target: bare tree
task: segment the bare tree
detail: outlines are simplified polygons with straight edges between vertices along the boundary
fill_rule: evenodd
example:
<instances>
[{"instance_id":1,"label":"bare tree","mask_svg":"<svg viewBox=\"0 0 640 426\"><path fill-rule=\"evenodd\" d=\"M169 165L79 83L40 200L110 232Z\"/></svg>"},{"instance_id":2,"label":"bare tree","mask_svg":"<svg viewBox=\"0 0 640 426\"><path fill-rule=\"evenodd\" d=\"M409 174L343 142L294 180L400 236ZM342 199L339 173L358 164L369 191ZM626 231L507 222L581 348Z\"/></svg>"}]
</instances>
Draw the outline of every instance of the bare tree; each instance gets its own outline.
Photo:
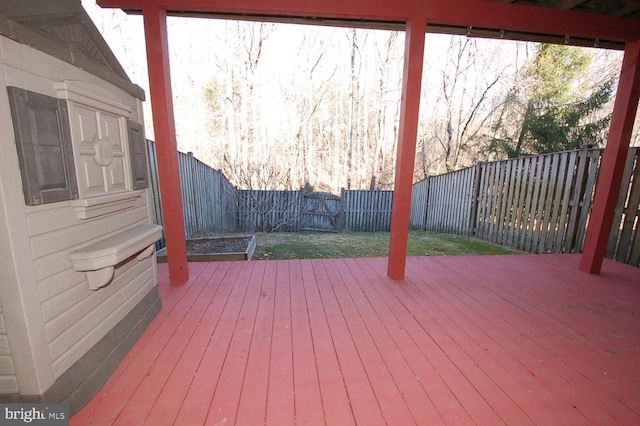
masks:
<instances>
[{"instance_id":1,"label":"bare tree","mask_svg":"<svg viewBox=\"0 0 640 426\"><path fill-rule=\"evenodd\" d=\"M401 89L401 73L400 66L402 62L398 56L400 47L398 32L391 31L386 36L383 44L376 43L377 85L376 95L373 101L375 105L374 112L368 131L375 142L372 151L371 160L369 166L369 189L372 190L387 187L391 184L389 169L393 168L389 161L393 153L392 149L398 136L397 134L398 128L397 124L400 102L399 94Z\"/></svg>"},{"instance_id":2,"label":"bare tree","mask_svg":"<svg viewBox=\"0 0 640 426\"><path fill-rule=\"evenodd\" d=\"M501 52L495 47L487 49L486 42L480 47L477 39L467 37L453 36L450 41L443 68L439 72L440 86L432 108L423 108L423 120L420 124L418 151L418 160L416 164L416 177L423 178L433 173L447 172L468 166L478 160L480 146L484 143L486 132L490 130L491 119L499 113L501 99L505 89L505 80L514 64L510 61L498 60Z\"/></svg>"}]
</instances>

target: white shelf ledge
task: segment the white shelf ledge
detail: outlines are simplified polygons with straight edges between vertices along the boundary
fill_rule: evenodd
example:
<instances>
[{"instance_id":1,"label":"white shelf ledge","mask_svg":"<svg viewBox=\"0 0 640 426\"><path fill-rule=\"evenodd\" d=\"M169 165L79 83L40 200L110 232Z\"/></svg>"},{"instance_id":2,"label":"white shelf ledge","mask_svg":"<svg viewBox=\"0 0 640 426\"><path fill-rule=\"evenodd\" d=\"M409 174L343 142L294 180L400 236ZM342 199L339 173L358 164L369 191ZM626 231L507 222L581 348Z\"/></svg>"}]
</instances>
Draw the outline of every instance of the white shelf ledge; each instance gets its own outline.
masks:
<instances>
[{"instance_id":1,"label":"white shelf ledge","mask_svg":"<svg viewBox=\"0 0 640 426\"><path fill-rule=\"evenodd\" d=\"M82 220L88 219L126 209L134 207L136 202L136 198L141 197L142 191L130 191L95 197L73 200L71 204L78 218Z\"/></svg>"},{"instance_id":2,"label":"white shelf ledge","mask_svg":"<svg viewBox=\"0 0 640 426\"><path fill-rule=\"evenodd\" d=\"M155 242L162 237L162 227L154 224L143 224L124 231L90 245L80 250L70 253L70 259L75 270L79 272L86 272L90 290L97 290L105 286L112 280L115 265L136 254L139 261L153 255Z\"/></svg>"}]
</instances>

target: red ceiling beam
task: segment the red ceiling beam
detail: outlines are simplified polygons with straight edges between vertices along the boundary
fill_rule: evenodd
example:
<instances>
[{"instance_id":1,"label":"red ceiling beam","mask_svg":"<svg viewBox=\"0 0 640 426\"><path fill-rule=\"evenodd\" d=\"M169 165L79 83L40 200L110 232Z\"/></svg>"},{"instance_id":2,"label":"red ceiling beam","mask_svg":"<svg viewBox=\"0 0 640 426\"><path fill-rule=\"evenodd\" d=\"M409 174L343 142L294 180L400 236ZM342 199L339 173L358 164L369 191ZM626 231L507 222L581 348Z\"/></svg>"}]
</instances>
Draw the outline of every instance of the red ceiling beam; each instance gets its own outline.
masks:
<instances>
[{"instance_id":1,"label":"red ceiling beam","mask_svg":"<svg viewBox=\"0 0 640 426\"><path fill-rule=\"evenodd\" d=\"M151 98L156 144L160 192L162 200L163 222L165 232L170 284L185 284L189 278L181 188L176 135L173 108L169 60L168 41L165 11L157 8L145 8L143 11L149 79L150 98Z\"/></svg>"},{"instance_id":2,"label":"red ceiling beam","mask_svg":"<svg viewBox=\"0 0 640 426\"><path fill-rule=\"evenodd\" d=\"M555 35L623 42L640 40L640 27L637 20L572 11L481 0L347 0L272 0L268 1L260 0L96 0L101 7L114 7L126 9L141 10L146 7L153 7L175 12L206 12L227 14L299 17L405 22L413 18L420 18L433 25L447 25Z\"/></svg>"},{"instance_id":3,"label":"red ceiling beam","mask_svg":"<svg viewBox=\"0 0 640 426\"><path fill-rule=\"evenodd\" d=\"M627 43L608 136L598 180L594 202L580 264L580 270L594 274L600 273L610 234L623 175L624 168L635 120L640 94L640 41L632 43Z\"/></svg>"}]
</instances>

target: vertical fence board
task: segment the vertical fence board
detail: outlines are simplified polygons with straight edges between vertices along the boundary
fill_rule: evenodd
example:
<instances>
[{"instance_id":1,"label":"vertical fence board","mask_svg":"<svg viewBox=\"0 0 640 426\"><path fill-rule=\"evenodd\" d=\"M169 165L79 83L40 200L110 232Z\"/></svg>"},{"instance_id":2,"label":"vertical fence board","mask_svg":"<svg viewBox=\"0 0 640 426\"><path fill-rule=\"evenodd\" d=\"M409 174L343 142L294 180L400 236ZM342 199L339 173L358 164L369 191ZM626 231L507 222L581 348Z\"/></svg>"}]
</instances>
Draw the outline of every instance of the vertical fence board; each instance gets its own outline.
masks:
<instances>
[{"instance_id":1,"label":"vertical fence board","mask_svg":"<svg viewBox=\"0 0 640 426\"><path fill-rule=\"evenodd\" d=\"M495 243L499 243L503 227L503 213L505 197L505 190L504 186L506 179L505 173L508 166L508 161L502 161L496 164L496 177L493 195L493 201L492 222L493 228L491 241Z\"/></svg>"},{"instance_id":2,"label":"vertical fence board","mask_svg":"<svg viewBox=\"0 0 640 426\"><path fill-rule=\"evenodd\" d=\"M530 184L535 166L535 161L534 157L525 157L522 160L520 190L517 207L517 227L511 247L521 249L524 243L528 222L527 210L529 201L528 198L530 191Z\"/></svg>"},{"instance_id":3,"label":"vertical fence board","mask_svg":"<svg viewBox=\"0 0 640 426\"><path fill-rule=\"evenodd\" d=\"M493 163L489 165L489 173L487 181L488 184L487 189L487 194L485 219L487 224L483 238L490 241L493 239L495 218L494 214L495 206L495 195L497 184L498 176L497 172L499 168L499 163Z\"/></svg>"},{"instance_id":4,"label":"vertical fence board","mask_svg":"<svg viewBox=\"0 0 640 426\"><path fill-rule=\"evenodd\" d=\"M496 211L496 222L497 226L496 231L496 235L494 242L501 244L507 227L507 207L509 192L508 188L510 183L509 181L509 177L511 173L511 167L512 161L508 160L501 163L499 191L496 195L499 200L499 210Z\"/></svg>"},{"instance_id":5,"label":"vertical fence board","mask_svg":"<svg viewBox=\"0 0 640 426\"><path fill-rule=\"evenodd\" d=\"M561 202L563 194L565 178L567 174L566 165L568 157L567 153L554 155L554 164L552 184L554 188L550 201L548 204L551 211L549 214L551 218L548 225L547 232L542 249L543 252L554 252L554 244L556 237L556 235L559 231L558 222L561 209Z\"/></svg>"},{"instance_id":6,"label":"vertical fence board","mask_svg":"<svg viewBox=\"0 0 640 426\"><path fill-rule=\"evenodd\" d=\"M551 223L551 218L553 214L552 206L553 206L554 197L556 188L559 157L558 154L547 155L550 163L550 170L546 184L545 193L545 200L544 204L540 203L543 207L541 215L541 221L540 234L538 242L538 253L546 253L546 243L548 235L550 231Z\"/></svg>"},{"instance_id":7,"label":"vertical fence board","mask_svg":"<svg viewBox=\"0 0 640 426\"><path fill-rule=\"evenodd\" d=\"M510 161L511 168L509 175L509 182L507 200L505 214L506 214L505 223L505 229L501 240L501 244L509 246L515 229L516 223L516 202L519 189L518 184L517 177L520 173L519 168L520 164L517 158Z\"/></svg>"},{"instance_id":8,"label":"vertical fence board","mask_svg":"<svg viewBox=\"0 0 640 426\"><path fill-rule=\"evenodd\" d=\"M508 207L509 219L509 226L507 232L503 241L503 245L511 246L517 228L518 218L518 206L517 202L519 198L520 185L522 174L521 168L523 159L519 158L512 161L512 171L510 179L510 191Z\"/></svg>"},{"instance_id":9,"label":"vertical fence board","mask_svg":"<svg viewBox=\"0 0 640 426\"><path fill-rule=\"evenodd\" d=\"M594 193L598 175L599 163L601 151L593 150L589 159L587 179L583 196L581 200L581 209L579 221L577 229L576 240L575 245L578 252L582 251L590 212L592 205Z\"/></svg>"},{"instance_id":10,"label":"vertical fence board","mask_svg":"<svg viewBox=\"0 0 640 426\"><path fill-rule=\"evenodd\" d=\"M527 158L519 158L517 161L516 174L515 191L513 199L513 207L512 205L513 215L512 228L508 237L507 245L511 247L515 247L519 238L522 216L522 205L524 201L524 195L525 191L523 187L523 183L526 179L526 175L527 171L526 167L527 163Z\"/></svg>"},{"instance_id":11,"label":"vertical fence board","mask_svg":"<svg viewBox=\"0 0 640 426\"><path fill-rule=\"evenodd\" d=\"M413 185L412 196L412 203L410 219L410 225L412 230L422 230L426 229L427 213L427 206L429 183L429 177Z\"/></svg>"},{"instance_id":12,"label":"vertical fence board","mask_svg":"<svg viewBox=\"0 0 640 426\"><path fill-rule=\"evenodd\" d=\"M488 163L486 169L486 186L484 192L485 199L484 202L484 211L483 220L485 223L483 231L482 238L489 240L491 236L492 226L491 228L492 218L492 211L491 213L493 199L492 195L494 184L495 172L497 165L496 163Z\"/></svg>"},{"instance_id":13,"label":"vertical fence board","mask_svg":"<svg viewBox=\"0 0 640 426\"><path fill-rule=\"evenodd\" d=\"M587 177L587 168L589 161L590 153L587 147L584 147L580 152L578 159L578 164L577 168L573 194L568 228L567 229L567 235L565 245L566 252L571 253L576 252L576 239L577 229L579 225L579 220L581 209L581 198L582 198Z\"/></svg>"},{"instance_id":14,"label":"vertical fence board","mask_svg":"<svg viewBox=\"0 0 640 426\"><path fill-rule=\"evenodd\" d=\"M525 243L523 247L525 251L531 251L532 247L532 242L534 238L535 230L537 224L536 217L539 194L543 171L544 159L542 158L537 158L533 181L531 183L530 189L532 193L531 201L529 205L528 218L528 226Z\"/></svg>"},{"instance_id":15,"label":"vertical fence board","mask_svg":"<svg viewBox=\"0 0 640 426\"><path fill-rule=\"evenodd\" d=\"M550 160L549 156L545 155L540 162L541 166L534 195L536 199L532 216L534 224L532 230L531 240L527 250L534 253L537 253L537 246L540 235L542 218L544 211L544 204L546 192L546 187L548 183L548 177L550 164Z\"/></svg>"},{"instance_id":16,"label":"vertical fence board","mask_svg":"<svg viewBox=\"0 0 640 426\"><path fill-rule=\"evenodd\" d=\"M569 153L568 164L564 171L566 174L566 180L564 186L564 192L562 198L561 205L562 205L558 223L558 231L555 239L553 252L557 253L569 252L566 246L566 240L568 232L569 215L572 191L574 179L576 172L576 165L578 154L577 150Z\"/></svg>"},{"instance_id":17,"label":"vertical fence board","mask_svg":"<svg viewBox=\"0 0 640 426\"><path fill-rule=\"evenodd\" d=\"M616 205L613 223L614 225L611 232L607 248L607 256L614 258L620 261L619 243L624 229L626 214L629 208L630 192L632 192L638 178L638 170L634 168L637 152L637 148L632 148L627 157L620 191Z\"/></svg>"},{"instance_id":18,"label":"vertical fence board","mask_svg":"<svg viewBox=\"0 0 640 426\"><path fill-rule=\"evenodd\" d=\"M629 255L624 261L637 267L640 262L640 239L637 234L638 232L639 220L638 222L639 206L630 200L625 210L625 222L627 218L629 218L628 222L632 230L632 243ZM633 156L635 160L635 171L629 192L630 194L629 199L635 198L634 195L640 192L640 172L637 171L640 169L640 150L634 147Z\"/></svg>"},{"instance_id":19,"label":"vertical fence board","mask_svg":"<svg viewBox=\"0 0 640 426\"><path fill-rule=\"evenodd\" d=\"M635 184L640 177L640 168L637 167L633 176L634 184L631 189L628 199L624 217L621 222L621 228L617 253L615 259L622 262L626 260L632 241L638 208L640 201L640 185Z\"/></svg>"},{"instance_id":20,"label":"vertical fence board","mask_svg":"<svg viewBox=\"0 0 640 426\"><path fill-rule=\"evenodd\" d=\"M486 226L487 222L486 218L487 206L488 180L488 170L491 168L490 163L483 163L481 166L480 175L478 178L481 184L478 197L478 211L476 221L476 227L477 229L476 236L480 238L484 238L486 231Z\"/></svg>"},{"instance_id":21,"label":"vertical fence board","mask_svg":"<svg viewBox=\"0 0 640 426\"><path fill-rule=\"evenodd\" d=\"M521 208L521 228L517 244L515 246L516 249L524 250L528 235L528 231L530 224L530 207L533 195L533 184L535 177L535 172L537 164L537 157L527 157L527 168L526 166L527 174L523 182L522 194L523 202Z\"/></svg>"}]
</instances>

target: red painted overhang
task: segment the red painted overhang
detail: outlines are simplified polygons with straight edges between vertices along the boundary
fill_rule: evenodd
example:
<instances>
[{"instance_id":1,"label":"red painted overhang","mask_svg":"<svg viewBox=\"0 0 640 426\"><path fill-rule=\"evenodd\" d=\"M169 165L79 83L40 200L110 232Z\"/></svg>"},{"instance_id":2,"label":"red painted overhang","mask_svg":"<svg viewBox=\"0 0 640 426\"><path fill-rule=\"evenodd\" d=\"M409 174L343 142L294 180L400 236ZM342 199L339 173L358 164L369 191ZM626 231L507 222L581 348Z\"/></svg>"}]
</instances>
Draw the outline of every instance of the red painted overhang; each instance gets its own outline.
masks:
<instances>
[{"instance_id":1,"label":"red painted overhang","mask_svg":"<svg viewBox=\"0 0 640 426\"><path fill-rule=\"evenodd\" d=\"M546 34L622 42L640 40L640 27L638 20L597 14L481 0L270 0L96 0L100 6L136 10L147 8L160 8L168 12L189 13L209 13L239 15L255 15L267 17L280 17L358 20L379 22L404 23L415 17L425 18L428 24L502 30L538 34Z\"/></svg>"}]
</instances>

